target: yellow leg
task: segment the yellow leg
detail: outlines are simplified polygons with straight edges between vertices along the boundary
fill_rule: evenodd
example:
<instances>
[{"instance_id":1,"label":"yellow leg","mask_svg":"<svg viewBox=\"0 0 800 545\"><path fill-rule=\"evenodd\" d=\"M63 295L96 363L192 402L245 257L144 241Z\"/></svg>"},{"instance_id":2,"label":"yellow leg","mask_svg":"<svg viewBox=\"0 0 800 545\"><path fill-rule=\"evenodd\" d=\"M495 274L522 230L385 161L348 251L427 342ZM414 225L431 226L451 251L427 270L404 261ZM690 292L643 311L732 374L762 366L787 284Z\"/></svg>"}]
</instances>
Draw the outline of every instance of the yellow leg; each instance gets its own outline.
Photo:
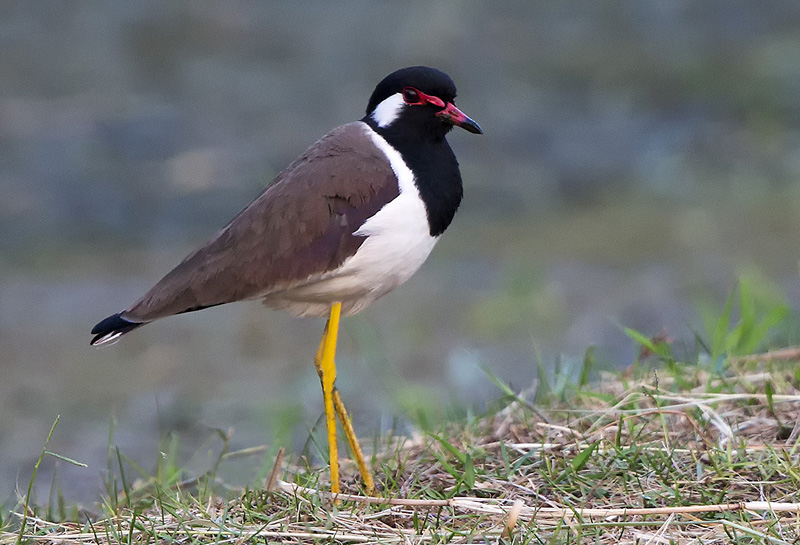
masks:
<instances>
[{"instance_id":1,"label":"yellow leg","mask_svg":"<svg viewBox=\"0 0 800 545\"><path fill-rule=\"evenodd\" d=\"M338 447L336 435L336 426L333 396L334 385L336 377L335 360L335 352L338 335L338 331L341 303L335 303L332 307L326 328L320 346L321 352L315 360L322 384L328 442L331 479L331 492L337 495L340 491L338 457Z\"/></svg>"},{"instance_id":2,"label":"yellow leg","mask_svg":"<svg viewBox=\"0 0 800 545\"><path fill-rule=\"evenodd\" d=\"M338 391L331 380L331 387L333 406L341 422L366 488L368 495L374 492L374 481L369 471L349 417ZM338 302L331 310L331 317L326 325L318 351L315 358L315 365L323 385L323 393L325 398L326 424L328 424L328 438L330 443L332 433L335 443L335 421L333 432L331 432L330 422L333 418L329 411L325 384L328 373L322 365L328 344L329 332L333 331L333 351L335 356L336 338L338 334L338 320L341 306ZM338 460L336 459L338 447L329 452L331 459L331 470L332 492L339 493L338 470ZM333 369L333 379L335 382L335 359L331 357L330 365ZM336 315L335 321L333 320L334 308ZM334 480L334 470L337 474ZM335 322L335 329L331 326Z\"/></svg>"},{"instance_id":3,"label":"yellow leg","mask_svg":"<svg viewBox=\"0 0 800 545\"><path fill-rule=\"evenodd\" d=\"M356 436L350 419L339 395L338 390L334 389L333 395L335 408L351 448L364 483L367 494L370 495L374 492L374 482L371 474L368 468Z\"/></svg>"}]
</instances>

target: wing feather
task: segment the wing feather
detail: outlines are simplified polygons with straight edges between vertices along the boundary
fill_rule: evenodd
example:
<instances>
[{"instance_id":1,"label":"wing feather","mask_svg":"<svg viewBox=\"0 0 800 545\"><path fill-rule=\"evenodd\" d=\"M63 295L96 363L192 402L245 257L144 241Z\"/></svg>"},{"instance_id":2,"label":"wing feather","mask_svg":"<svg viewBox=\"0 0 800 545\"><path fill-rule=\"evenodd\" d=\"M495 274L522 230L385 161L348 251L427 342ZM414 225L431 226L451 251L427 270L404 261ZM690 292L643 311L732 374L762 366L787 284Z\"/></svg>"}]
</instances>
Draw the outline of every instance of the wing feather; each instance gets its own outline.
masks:
<instances>
[{"instance_id":1,"label":"wing feather","mask_svg":"<svg viewBox=\"0 0 800 545\"><path fill-rule=\"evenodd\" d=\"M357 122L342 126L322 138L276 178L269 186L210 241L188 256L121 316L126 319L141 322L230 302L259 297L302 285L337 267L355 253L365 239L353 234L366 220L399 195L397 179L384 155L372 142L363 123Z\"/></svg>"}]
</instances>

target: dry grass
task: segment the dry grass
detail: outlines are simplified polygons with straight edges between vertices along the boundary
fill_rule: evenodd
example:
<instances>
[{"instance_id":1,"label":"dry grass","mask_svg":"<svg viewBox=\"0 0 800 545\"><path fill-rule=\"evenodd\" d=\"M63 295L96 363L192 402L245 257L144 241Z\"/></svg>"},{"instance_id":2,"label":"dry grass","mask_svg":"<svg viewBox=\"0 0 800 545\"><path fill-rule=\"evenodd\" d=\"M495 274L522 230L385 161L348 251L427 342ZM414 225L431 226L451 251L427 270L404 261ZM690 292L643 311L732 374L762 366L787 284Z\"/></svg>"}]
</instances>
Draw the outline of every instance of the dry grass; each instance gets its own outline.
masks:
<instances>
[{"instance_id":1,"label":"dry grass","mask_svg":"<svg viewBox=\"0 0 800 545\"><path fill-rule=\"evenodd\" d=\"M427 543L455 542L560 543L790 543L800 542L800 377L797 351L728 360L728 368L717 374L696 365L673 365L659 372L634 370L638 377L607 377L599 383L553 397L536 410L517 395L495 414L449 426L440 433L388 441L383 452L373 457L373 466L382 490L378 497L360 496L354 469L345 465L344 492L335 501L327 491L324 468L309 471L281 460L273 490L244 491L232 501L203 495L189 485L151 491L149 501L108 500L102 515L68 523L48 522L29 511L23 536L13 530L0 534L0 545L22 540L41 543L211 543L238 542Z\"/></svg>"}]
</instances>

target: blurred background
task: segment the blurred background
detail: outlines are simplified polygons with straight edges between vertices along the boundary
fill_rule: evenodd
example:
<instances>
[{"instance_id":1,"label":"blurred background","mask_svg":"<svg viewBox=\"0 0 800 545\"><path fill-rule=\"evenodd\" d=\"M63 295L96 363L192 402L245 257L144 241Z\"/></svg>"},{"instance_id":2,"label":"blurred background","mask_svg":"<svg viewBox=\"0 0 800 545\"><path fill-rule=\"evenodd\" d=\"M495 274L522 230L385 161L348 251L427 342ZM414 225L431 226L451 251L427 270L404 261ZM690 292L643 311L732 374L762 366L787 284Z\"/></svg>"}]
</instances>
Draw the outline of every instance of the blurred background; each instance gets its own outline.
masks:
<instances>
[{"instance_id":1,"label":"blurred background","mask_svg":"<svg viewBox=\"0 0 800 545\"><path fill-rule=\"evenodd\" d=\"M164 434L178 432L187 465L208 446L214 428L233 429L232 448L280 444L300 449L323 409L312 361L324 320L298 320L251 302L220 307L148 325L106 350L89 348L89 330L97 321L129 305L193 248L211 236L312 142L337 125L360 118L376 82L398 67L425 63L450 73L459 88L458 105L485 129L480 137L456 130L448 137L462 165L466 194L461 210L424 268L406 285L342 325L338 384L363 438L396 425L403 432L419 414L446 413L450 406L481 410L498 393L483 368L520 390L534 383L538 366L581 361L587 348L595 345L600 363L620 369L634 361L636 350L621 324L654 336L663 331L691 354L703 305L721 308L740 274L757 276L796 308L800 302L800 3L788 0L759 4L748 1L403 3L243 2L117 2L2 2L0 12L0 504L12 502L25 486L55 416L62 415L49 449L89 465L85 469L61 463L58 479L67 500L96 501L102 488L109 443L146 469L153 469ZM46 500L55 465L50 457L38 477L39 500ZM261 462L252 459L241 480L250 480Z\"/></svg>"}]
</instances>

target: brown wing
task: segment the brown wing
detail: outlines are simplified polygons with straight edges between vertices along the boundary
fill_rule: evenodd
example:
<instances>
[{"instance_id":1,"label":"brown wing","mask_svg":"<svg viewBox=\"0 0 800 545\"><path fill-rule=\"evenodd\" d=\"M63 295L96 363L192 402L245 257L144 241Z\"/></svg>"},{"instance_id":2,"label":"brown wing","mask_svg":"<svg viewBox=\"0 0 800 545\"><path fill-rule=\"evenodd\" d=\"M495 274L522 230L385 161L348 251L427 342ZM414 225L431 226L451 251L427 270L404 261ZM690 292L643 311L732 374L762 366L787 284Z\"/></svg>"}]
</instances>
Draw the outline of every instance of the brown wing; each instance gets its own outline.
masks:
<instances>
[{"instance_id":1,"label":"brown wing","mask_svg":"<svg viewBox=\"0 0 800 545\"><path fill-rule=\"evenodd\" d=\"M230 302L253 298L303 284L323 273L335 269L348 257L354 254L365 238L352 235L363 223L399 194L397 180L386 158L369 137L362 122L342 126L321 139L276 178L268 188L239 214L209 242L186 258L128 310L120 314L124 319L141 322Z\"/></svg>"}]
</instances>

